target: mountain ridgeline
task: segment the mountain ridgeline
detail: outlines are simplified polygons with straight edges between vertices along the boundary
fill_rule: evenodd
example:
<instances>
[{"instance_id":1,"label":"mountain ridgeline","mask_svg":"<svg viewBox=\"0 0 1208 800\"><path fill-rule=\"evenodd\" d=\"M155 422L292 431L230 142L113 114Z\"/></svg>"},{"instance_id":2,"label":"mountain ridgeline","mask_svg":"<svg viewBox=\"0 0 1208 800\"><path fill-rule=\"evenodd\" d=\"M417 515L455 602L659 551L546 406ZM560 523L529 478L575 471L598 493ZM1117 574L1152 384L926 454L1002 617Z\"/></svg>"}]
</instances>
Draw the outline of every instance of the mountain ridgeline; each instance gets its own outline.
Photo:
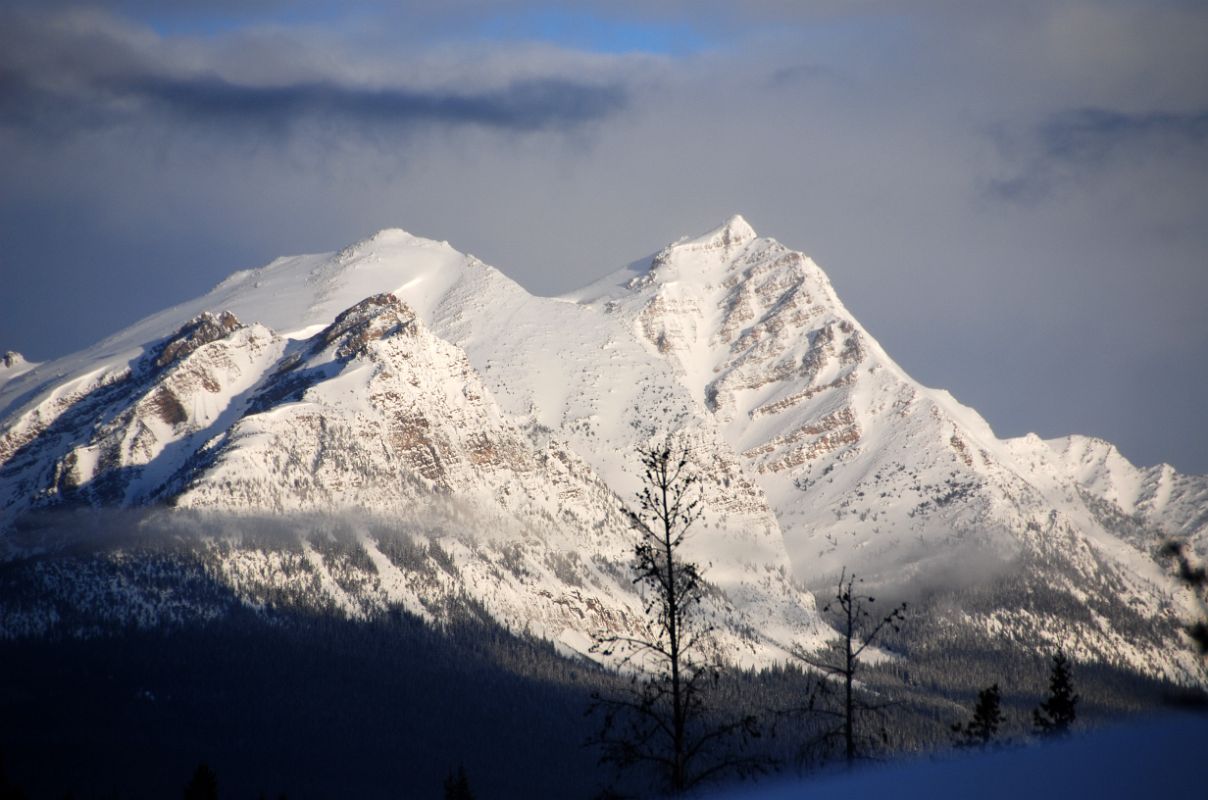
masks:
<instances>
[{"instance_id":1,"label":"mountain ridgeline","mask_svg":"<svg viewBox=\"0 0 1208 800\"><path fill-rule=\"evenodd\" d=\"M471 606L493 625L547 642L565 656L588 657L599 630L623 634L641 624L643 601L630 572L634 540L621 506L639 486L636 451L671 436L688 448L704 480L704 518L685 548L710 585L703 601L723 660L744 668L779 668L791 651L819 649L834 633L815 601L846 567L890 599L919 601L928 612L916 629L929 646L948 640L976 652L1008 648L1038 657L1061 648L1077 661L1160 680L1202 686L1208 675L1181 628L1195 603L1154 558L1165 540L1175 538L1203 554L1208 546L1208 478L1131 465L1108 443L1083 437L998 439L977 412L911 379L845 308L819 266L735 217L701 237L684 239L579 291L557 298L534 297L501 272L444 244L389 229L337 253L291 257L233 275L207 294L154 315L80 353L40 365L6 355L0 375L0 638L24 640L104 635L107 630L183 628L239 614L323 614L363 625L399 612L440 627Z\"/></svg>"}]
</instances>

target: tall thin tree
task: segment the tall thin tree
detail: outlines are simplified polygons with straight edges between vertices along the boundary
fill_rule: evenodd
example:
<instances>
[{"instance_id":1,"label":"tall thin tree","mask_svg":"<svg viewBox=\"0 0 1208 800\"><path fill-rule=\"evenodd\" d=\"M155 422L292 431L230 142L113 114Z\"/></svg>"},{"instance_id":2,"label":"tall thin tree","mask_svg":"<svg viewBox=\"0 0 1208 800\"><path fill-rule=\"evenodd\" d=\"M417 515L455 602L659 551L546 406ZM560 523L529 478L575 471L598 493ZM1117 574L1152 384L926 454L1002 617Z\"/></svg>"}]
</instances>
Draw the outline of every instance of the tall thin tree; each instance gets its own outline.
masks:
<instances>
[{"instance_id":1,"label":"tall thin tree","mask_svg":"<svg viewBox=\"0 0 1208 800\"><path fill-rule=\"evenodd\" d=\"M752 764L730 749L731 737L757 735L753 715L722 724L711 719L704 699L708 687L717 683L721 669L707 650L712 628L698 611L706 589L699 567L684 557L682 550L686 537L702 511L701 477L691 464L689 450L669 442L639 451L644 477L635 508L622 507L638 537L634 550L634 582L644 589L645 618L637 634L603 632L597 635L594 650L635 668L628 691L621 696L596 695L591 711L603 713L601 732L590 741L603 749L602 760L623 767L647 764L659 771L670 793L680 794L729 769L742 769Z\"/></svg>"},{"instance_id":2,"label":"tall thin tree","mask_svg":"<svg viewBox=\"0 0 1208 800\"><path fill-rule=\"evenodd\" d=\"M832 641L830 649L813 654L798 648L792 652L796 657L821 673L823 680L816 684L806 710L836 720L838 724L824 730L820 738L823 742L841 737L845 761L850 767L861 754L861 719L864 715L884 708L888 704L870 702L859 698L856 689L856 676L862 666L861 657L888 628L899 632L908 605L903 601L883 617L874 616L869 608L875 601L874 597L860 593L855 587L859 581L854 573L849 575L845 569L841 574L834 599L822 608L824 612L838 611L838 640ZM840 696L836 707L825 700L833 695L831 681L840 681Z\"/></svg>"}]
</instances>

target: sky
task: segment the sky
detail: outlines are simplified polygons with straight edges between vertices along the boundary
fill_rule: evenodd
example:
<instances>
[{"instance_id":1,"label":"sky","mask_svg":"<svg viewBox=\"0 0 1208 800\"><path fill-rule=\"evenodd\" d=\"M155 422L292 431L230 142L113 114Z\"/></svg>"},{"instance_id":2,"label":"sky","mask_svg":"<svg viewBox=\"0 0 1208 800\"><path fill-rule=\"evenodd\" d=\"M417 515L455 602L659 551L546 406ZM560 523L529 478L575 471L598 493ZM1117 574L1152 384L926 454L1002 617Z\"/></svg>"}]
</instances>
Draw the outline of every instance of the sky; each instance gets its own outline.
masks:
<instances>
[{"instance_id":1,"label":"sky","mask_svg":"<svg viewBox=\"0 0 1208 800\"><path fill-rule=\"evenodd\" d=\"M552 4L522 0L417 2L113 2L91 5L0 0L0 346L43 361L78 350L156 310L204 293L228 274L290 253L335 251L384 227L401 227L481 257L538 295L565 293L739 212L759 231L815 258L852 312L910 374L982 412L999 436L1084 434L1106 438L1141 466L1167 461L1185 472L1208 472L1208 4L1170 0L1076 2L666 1Z\"/></svg>"}]
</instances>

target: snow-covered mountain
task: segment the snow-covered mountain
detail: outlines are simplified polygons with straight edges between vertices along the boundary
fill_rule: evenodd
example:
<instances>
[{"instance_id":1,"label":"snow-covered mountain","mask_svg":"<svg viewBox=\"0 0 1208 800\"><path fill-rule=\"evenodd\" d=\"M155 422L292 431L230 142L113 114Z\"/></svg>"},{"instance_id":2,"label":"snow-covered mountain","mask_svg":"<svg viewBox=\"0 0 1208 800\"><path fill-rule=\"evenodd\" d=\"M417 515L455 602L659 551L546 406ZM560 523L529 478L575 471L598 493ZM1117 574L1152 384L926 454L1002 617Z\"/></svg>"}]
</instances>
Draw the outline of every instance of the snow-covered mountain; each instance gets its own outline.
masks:
<instances>
[{"instance_id":1,"label":"snow-covered mountain","mask_svg":"<svg viewBox=\"0 0 1208 800\"><path fill-rule=\"evenodd\" d=\"M57 508L168 506L170 525L244 532L269 516L293 515L324 535L282 549L239 537L206 539L211 570L249 604L315 592L340 613L363 616L396 605L430 616L466 596L509 627L531 630L583 652L594 629L635 624L641 603L625 570L632 539L618 510L638 486L635 449L671 434L688 444L706 477L706 516L689 545L718 590L710 601L726 647L740 663L768 664L794 643L810 647L826 635L811 598L792 579L824 591L843 567L902 593L964 585L1010 587L952 612L946 621L976 635L1047 647L1182 680L1204 681L1203 669L1178 630L1188 600L1152 557L1161 539L1173 535L1203 546L1208 532L1208 478L1177 475L1169 466L1138 470L1107 443L1083 438L999 440L978 413L912 380L846 310L819 266L734 217L704 236L680 241L570 296L536 298L497 270L442 244L390 229L335 254L292 257L232 276L203 297L157 314L82 353L41 365L18 364L0 384L0 550L10 562L35 564L46 543L27 534L28 521ZM67 578L38 583L48 596ZM38 616L23 609L21 631Z\"/></svg>"}]
</instances>

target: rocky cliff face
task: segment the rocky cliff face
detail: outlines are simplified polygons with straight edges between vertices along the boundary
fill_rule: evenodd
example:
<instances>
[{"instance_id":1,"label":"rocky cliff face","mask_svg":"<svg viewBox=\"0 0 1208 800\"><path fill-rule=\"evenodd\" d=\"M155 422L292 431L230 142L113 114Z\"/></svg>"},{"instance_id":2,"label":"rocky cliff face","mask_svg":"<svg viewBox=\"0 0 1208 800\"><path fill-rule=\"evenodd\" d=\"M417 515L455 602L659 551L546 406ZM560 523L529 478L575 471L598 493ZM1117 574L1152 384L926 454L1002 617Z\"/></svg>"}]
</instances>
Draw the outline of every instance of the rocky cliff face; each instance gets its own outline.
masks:
<instances>
[{"instance_id":1,"label":"rocky cliff face","mask_svg":"<svg viewBox=\"0 0 1208 800\"><path fill-rule=\"evenodd\" d=\"M241 411L239 398L259 379L261 371L282 352L283 339L262 326L244 326L232 315L204 315L194 318L126 363L106 365L54 387L41 401L6 425L0 436L0 524L8 524L30 509L85 505L124 507L149 500L197 447Z\"/></svg>"},{"instance_id":2,"label":"rocky cliff face","mask_svg":"<svg viewBox=\"0 0 1208 800\"><path fill-rule=\"evenodd\" d=\"M980 602L950 610L946 622L988 640L1008 636L1039 650L1061 645L1078 655L1189 681L1204 675L1177 628L1186 599L1151 557L1161 537L1175 535L1202 545L1208 530L1208 479L1131 466L1107 444L1090 440L999 440L975 411L913 381L846 310L818 265L734 218L704 236L675 243L649 259L564 298L535 298L495 269L439 243L388 230L336 254L285 259L233 276L208 295L157 315L81 354L26 370L0 386L0 527L6 559L33 564L37 548L20 530L31 512L77 508L168 506L168 528L203 528L208 569L248 604L321 601L341 613L366 616L399 605L433 617L466 597L509 626L531 629L582 652L593 629L634 624L641 606L625 569L632 539L617 508L637 487L635 448L672 436L689 446L704 475L707 515L687 546L718 590L713 601L726 647L742 663L769 663L790 644L816 642L824 635L809 595L792 588L790 576L821 590L845 567L903 594L972 583L998 587ZM270 546L247 532L294 518L306 535Z\"/></svg>"}]
</instances>

